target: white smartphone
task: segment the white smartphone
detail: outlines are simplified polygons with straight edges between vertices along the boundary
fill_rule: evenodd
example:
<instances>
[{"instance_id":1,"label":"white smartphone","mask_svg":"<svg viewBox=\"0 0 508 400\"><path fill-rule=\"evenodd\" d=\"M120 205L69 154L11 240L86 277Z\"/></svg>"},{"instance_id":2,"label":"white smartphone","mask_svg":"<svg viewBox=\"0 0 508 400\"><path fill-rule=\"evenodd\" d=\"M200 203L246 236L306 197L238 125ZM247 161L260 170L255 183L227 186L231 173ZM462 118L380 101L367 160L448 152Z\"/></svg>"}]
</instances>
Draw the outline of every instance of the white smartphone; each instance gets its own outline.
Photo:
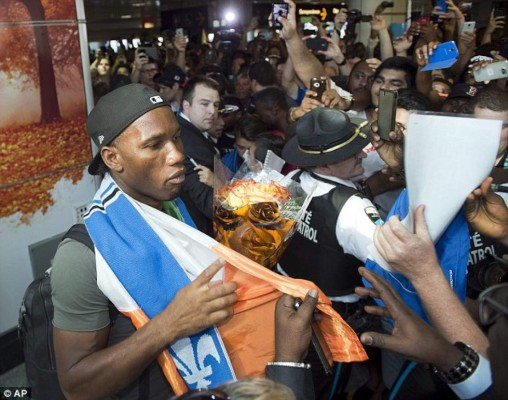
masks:
<instances>
[{"instance_id":1,"label":"white smartphone","mask_svg":"<svg viewBox=\"0 0 508 400\"><path fill-rule=\"evenodd\" d=\"M466 21L465 23L464 21L463 27L461 33L462 34L467 33L465 32L470 33L474 32L476 22L474 21Z\"/></svg>"},{"instance_id":2,"label":"white smartphone","mask_svg":"<svg viewBox=\"0 0 508 400\"><path fill-rule=\"evenodd\" d=\"M508 61L500 61L498 62L491 63L473 72L475 81L478 82L488 81L492 80L508 78Z\"/></svg>"}]
</instances>

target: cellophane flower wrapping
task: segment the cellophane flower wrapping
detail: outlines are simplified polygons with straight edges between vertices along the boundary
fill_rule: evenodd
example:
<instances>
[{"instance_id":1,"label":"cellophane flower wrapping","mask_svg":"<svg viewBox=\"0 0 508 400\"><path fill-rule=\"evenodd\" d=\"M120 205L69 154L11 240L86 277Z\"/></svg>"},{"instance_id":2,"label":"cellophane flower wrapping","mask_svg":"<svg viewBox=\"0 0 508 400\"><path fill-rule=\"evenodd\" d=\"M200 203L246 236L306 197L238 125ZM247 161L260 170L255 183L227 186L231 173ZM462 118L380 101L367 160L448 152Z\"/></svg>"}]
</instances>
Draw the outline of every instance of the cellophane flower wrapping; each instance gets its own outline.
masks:
<instances>
[{"instance_id":1,"label":"cellophane flower wrapping","mask_svg":"<svg viewBox=\"0 0 508 400\"><path fill-rule=\"evenodd\" d=\"M223 164L216 163L215 167L216 181L214 185L214 230L216 240L228 247L269 268L274 269L279 258L287 247L310 200L311 194L307 194L298 183L276 171L260 164L246 161L233 176Z\"/></svg>"}]
</instances>

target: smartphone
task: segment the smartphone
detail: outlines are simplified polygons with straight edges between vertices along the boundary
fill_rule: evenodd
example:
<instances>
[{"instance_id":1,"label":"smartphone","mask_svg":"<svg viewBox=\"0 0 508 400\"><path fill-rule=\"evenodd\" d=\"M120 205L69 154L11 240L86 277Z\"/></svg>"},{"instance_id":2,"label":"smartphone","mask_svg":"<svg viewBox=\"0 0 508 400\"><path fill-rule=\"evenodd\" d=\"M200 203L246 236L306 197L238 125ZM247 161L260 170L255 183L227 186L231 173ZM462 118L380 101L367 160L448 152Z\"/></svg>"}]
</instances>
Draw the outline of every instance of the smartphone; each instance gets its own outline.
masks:
<instances>
[{"instance_id":1,"label":"smartphone","mask_svg":"<svg viewBox=\"0 0 508 400\"><path fill-rule=\"evenodd\" d=\"M429 62L427 65L422 68L422 71L427 71L437 69L442 69L451 67L457 60L459 56L459 53L456 45L454 41L450 41L439 44L434 50L432 54L428 56Z\"/></svg>"},{"instance_id":2,"label":"smartphone","mask_svg":"<svg viewBox=\"0 0 508 400\"><path fill-rule=\"evenodd\" d=\"M507 9L502 2L497 2L499 3L495 3L494 8L494 15L495 17L502 16L506 16L507 14Z\"/></svg>"},{"instance_id":3,"label":"smartphone","mask_svg":"<svg viewBox=\"0 0 508 400\"><path fill-rule=\"evenodd\" d=\"M470 33L474 32L476 22L474 21L466 21L465 23L464 21L463 27L461 33L462 34L467 33L465 32Z\"/></svg>"},{"instance_id":4,"label":"smartphone","mask_svg":"<svg viewBox=\"0 0 508 400\"><path fill-rule=\"evenodd\" d=\"M316 99L321 100L323 94L326 90L326 88L327 82L325 78L312 78L310 82L310 90L311 90L317 93Z\"/></svg>"},{"instance_id":5,"label":"smartphone","mask_svg":"<svg viewBox=\"0 0 508 400\"><path fill-rule=\"evenodd\" d=\"M494 62L473 72L475 81L480 82L508 78L508 61L500 61L498 62Z\"/></svg>"},{"instance_id":6,"label":"smartphone","mask_svg":"<svg viewBox=\"0 0 508 400\"><path fill-rule=\"evenodd\" d=\"M272 8L272 27L278 29L282 28L282 24L276 19L281 16L287 18L289 5L286 3L273 3Z\"/></svg>"},{"instance_id":7,"label":"smartphone","mask_svg":"<svg viewBox=\"0 0 508 400\"><path fill-rule=\"evenodd\" d=\"M147 54L150 57L156 61L160 60L159 59L158 49L155 47L139 47L138 50L138 52Z\"/></svg>"},{"instance_id":8,"label":"smartphone","mask_svg":"<svg viewBox=\"0 0 508 400\"><path fill-rule=\"evenodd\" d=\"M379 95L378 118L378 133L383 140L387 141L391 140L389 136L390 132L395 130L395 122L397 103L398 96L398 92L396 91L381 89Z\"/></svg>"},{"instance_id":9,"label":"smartphone","mask_svg":"<svg viewBox=\"0 0 508 400\"><path fill-rule=\"evenodd\" d=\"M175 35L178 36L184 36L184 32L183 28L177 28L175 31Z\"/></svg>"},{"instance_id":10,"label":"smartphone","mask_svg":"<svg viewBox=\"0 0 508 400\"><path fill-rule=\"evenodd\" d=\"M319 50L326 51L328 47L328 42L326 39L318 37L314 37L316 38L310 38L306 40L306 44L309 49L313 51L317 51Z\"/></svg>"},{"instance_id":11,"label":"smartphone","mask_svg":"<svg viewBox=\"0 0 508 400\"><path fill-rule=\"evenodd\" d=\"M447 3L446 5L446 0L436 0L436 6L440 7L440 12L446 13L448 12Z\"/></svg>"}]
</instances>

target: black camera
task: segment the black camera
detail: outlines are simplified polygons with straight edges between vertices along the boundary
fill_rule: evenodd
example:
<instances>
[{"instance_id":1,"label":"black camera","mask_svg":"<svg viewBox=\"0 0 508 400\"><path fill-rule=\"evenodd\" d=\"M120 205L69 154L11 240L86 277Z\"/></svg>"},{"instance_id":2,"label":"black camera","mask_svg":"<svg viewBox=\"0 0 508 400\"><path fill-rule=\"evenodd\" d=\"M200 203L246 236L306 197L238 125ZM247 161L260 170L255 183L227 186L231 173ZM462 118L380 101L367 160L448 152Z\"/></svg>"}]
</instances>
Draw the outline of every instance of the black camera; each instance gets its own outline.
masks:
<instances>
[{"instance_id":1,"label":"black camera","mask_svg":"<svg viewBox=\"0 0 508 400\"><path fill-rule=\"evenodd\" d=\"M467 283L467 296L475 300L481 292L491 286L508 281L508 263L502 258L488 254L486 258L478 263L468 266Z\"/></svg>"},{"instance_id":2,"label":"black camera","mask_svg":"<svg viewBox=\"0 0 508 400\"><path fill-rule=\"evenodd\" d=\"M353 9L348 11L348 18L347 20L348 24L355 24L361 22L369 22L373 19L371 15L363 15L361 11L357 9Z\"/></svg>"},{"instance_id":3,"label":"black camera","mask_svg":"<svg viewBox=\"0 0 508 400\"><path fill-rule=\"evenodd\" d=\"M237 48L240 42L240 37L238 33L233 30L221 30L217 32L217 33L213 41L220 40L221 42L219 46L219 50L224 53L230 53Z\"/></svg>"}]
</instances>

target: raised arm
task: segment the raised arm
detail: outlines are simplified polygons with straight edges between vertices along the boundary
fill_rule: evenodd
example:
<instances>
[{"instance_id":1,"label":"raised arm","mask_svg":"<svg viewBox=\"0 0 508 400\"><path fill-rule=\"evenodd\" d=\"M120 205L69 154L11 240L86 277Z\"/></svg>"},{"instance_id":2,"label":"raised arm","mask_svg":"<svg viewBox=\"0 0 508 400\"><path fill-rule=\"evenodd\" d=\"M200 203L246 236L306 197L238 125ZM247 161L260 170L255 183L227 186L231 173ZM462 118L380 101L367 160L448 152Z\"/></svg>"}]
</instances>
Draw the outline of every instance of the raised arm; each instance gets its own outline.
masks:
<instances>
[{"instance_id":1,"label":"raised arm","mask_svg":"<svg viewBox=\"0 0 508 400\"><path fill-rule=\"evenodd\" d=\"M381 60L384 60L390 57L393 57L394 53L391 37L388 31L388 27L385 19L380 15L373 15L372 21L370 22L371 26L371 30L377 32L379 39L380 48Z\"/></svg>"},{"instance_id":2,"label":"raised arm","mask_svg":"<svg viewBox=\"0 0 508 400\"><path fill-rule=\"evenodd\" d=\"M297 75L306 86L309 85L310 79L314 77L325 76L324 68L320 61L309 51L306 45L297 32L296 7L295 3L291 0L284 0L289 6L288 14L287 18L279 17L279 20L283 27L281 31L281 37L285 40L288 54L291 59Z\"/></svg>"}]
</instances>

